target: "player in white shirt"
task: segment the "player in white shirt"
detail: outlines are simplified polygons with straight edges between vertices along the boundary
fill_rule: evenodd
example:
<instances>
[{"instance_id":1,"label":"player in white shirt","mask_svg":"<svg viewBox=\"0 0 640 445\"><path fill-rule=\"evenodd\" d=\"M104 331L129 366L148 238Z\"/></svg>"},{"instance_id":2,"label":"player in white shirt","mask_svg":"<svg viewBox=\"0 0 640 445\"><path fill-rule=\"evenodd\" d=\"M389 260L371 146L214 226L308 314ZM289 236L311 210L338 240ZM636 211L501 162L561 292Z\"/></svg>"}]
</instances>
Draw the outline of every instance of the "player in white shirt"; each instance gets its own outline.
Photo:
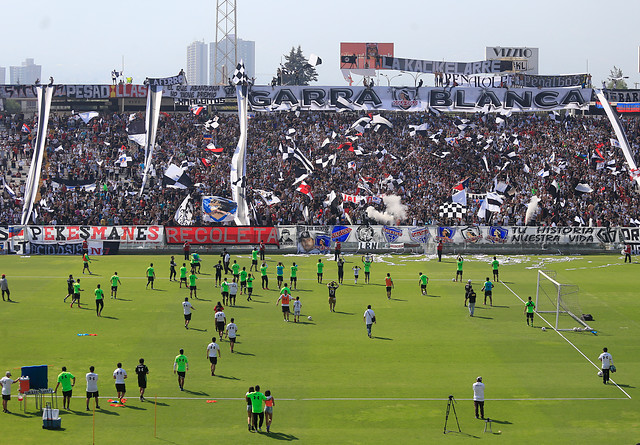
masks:
<instances>
[{"instance_id":1,"label":"player in white shirt","mask_svg":"<svg viewBox=\"0 0 640 445\"><path fill-rule=\"evenodd\" d=\"M117 363L117 368L113 371L113 376L115 380L115 385L117 393L117 398L121 401L125 395L126 391L125 379L127 378L127 373L122 367L122 363Z\"/></svg>"},{"instance_id":2,"label":"player in white shirt","mask_svg":"<svg viewBox=\"0 0 640 445\"><path fill-rule=\"evenodd\" d=\"M354 284L358 284L357 283L359 276L359 271L362 269L357 265L355 265L352 269L354 273Z\"/></svg>"},{"instance_id":3,"label":"player in white shirt","mask_svg":"<svg viewBox=\"0 0 640 445\"><path fill-rule=\"evenodd\" d=\"M89 403L91 398L95 398L95 409L100 409L98 399L99 395L97 383L98 381L98 375L94 371L95 369L93 365L89 367L90 372L86 374L86 383L87 381L86 389L86 410L90 412Z\"/></svg>"},{"instance_id":4,"label":"player in white shirt","mask_svg":"<svg viewBox=\"0 0 640 445\"><path fill-rule=\"evenodd\" d=\"M214 314L215 320L215 327L220 339L221 342L222 340L225 328L226 321L226 317L224 312L223 311L219 311Z\"/></svg>"},{"instance_id":5,"label":"player in white shirt","mask_svg":"<svg viewBox=\"0 0 640 445\"><path fill-rule=\"evenodd\" d=\"M301 312L301 307L302 305L299 297L296 297L295 301L293 302L294 314L294 323L298 323L299 321L300 316Z\"/></svg>"},{"instance_id":6,"label":"player in white shirt","mask_svg":"<svg viewBox=\"0 0 640 445\"><path fill-rule=\"evenodd\" d=\"M221 351L219 347L215 341L216 339L214 336L211 343L207 347L207 358L209 359L211 366L211 375L215 377L215 370L218 356L222 357L221 356Z\"/></svg>"},{"instance_id":7,"label":"player in white shirt","mask_svg":"<svg viewBox=\"0 0 640 445\"><path fill-rule=\"evenodd\" d=\"M372 329L372 324L376 323L375 312L371 309L371 305L368 305L367 310L365 310L363 318L365 322L369 338L372 338L371 327Z\"/></svg>"},{"instance_id":8,"label":"player in white shirt","mask_svg":"<svg viewBox=\"0 0 640 445\"><path fill-rule=\"evenodd\" d=\"M237 291L238 293L238 284L235 280L235 277L232 282L228 284L229 288L229 303L230 305L235 306Z\"/></svg>"},{"instance_id":9,"label":"player in white shirt","mask_svg":"<svg viewBox=\"0 0 640 445\"><path fill-rule=\"evenodd\" d=\"M473 396L475 411L475 417L484 419L484 392L485 386L482 382L482 377L478 376L475 383L473 384L473 388L474 396ZM480 412L480 418L479 415L479 410Z\"/></svg>"},{"instance_id":10,"label":"player in white shirt","mask_svg":"<svg viewBox=\"0 0 640 445\"><path fill-rule=\"evenodd\" d=\"M610 353L608 353L608 349L605 347L599 357L598 357L602 364L601 368L602 370L603 383L606 384L609 380L610 368L612 364L612 357Z\"/></svg>"},{"instance_id":11,"label":"player in white shirt","mask_svg":"<svg viewBox=\"0 0 640 445\"><path fill-rule=\"evenodd\" d=\"M192 306L192 304L188 301L188 297L185 297L185 301L182 303L184 315L185 324L185 328L187 329L191 319L191 311L196 309Z\"/></svg>"},{"instance_id":12,"label":"player in white shirt","mask_svg":"<svg viewBox=\"0 0 640 445\"><path fill-rule=\"evenodd\" d=\"M227 324L225 334L228 338L230 343L230 352L233 353L234 347L236 341L237 331L238 330L237 326L234 322L234 318L231 318L230 322L231 323Z\"/></svg>"}]
</instances>

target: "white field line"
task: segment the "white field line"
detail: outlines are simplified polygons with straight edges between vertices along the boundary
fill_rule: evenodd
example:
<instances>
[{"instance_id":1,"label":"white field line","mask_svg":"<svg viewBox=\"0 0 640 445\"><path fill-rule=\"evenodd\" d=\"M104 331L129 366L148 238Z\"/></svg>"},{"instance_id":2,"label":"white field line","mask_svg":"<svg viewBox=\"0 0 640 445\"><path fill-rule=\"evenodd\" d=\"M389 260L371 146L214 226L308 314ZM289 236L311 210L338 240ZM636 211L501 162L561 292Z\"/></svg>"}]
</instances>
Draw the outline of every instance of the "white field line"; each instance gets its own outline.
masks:
<instances>
[{"instance_id":1,"label":"white field line","mask_svg":"<svg viewBox=\"0 0 640 445\"><path fill-rule=\"evenodd\" d=\"M352 398L348 397L340 398L285 398L279 397L277 401L448 401L448 397L438 398L360 398L356 397ZM541 401L591 401L614 400L629 400L625 397L602 397L600 398L594 397L574 398L564 397L557 398L490 398L485 400L496 401L530 401L534 402ZM209 396L211 397L175 397L159 396L156 400L211 400L238 401L245 400L245 398L228 398ZM149 397L144 400L152 404L155 397ZM472 401L472 398L462 398L454 400L461 401ZM117 399L112 397L100 397L104 400ZM76 399L87 399L83 396L72 396ZM137 396L132 396L130 401L137 401Z\"/></svg>"},{"instance_id":2,"label":"white field line","mask_svg":"<svg viewBox=\"0 0 640 445\"><path fill-rule=\"evenodd\" d=\"M548 322L545 318L538 314L539 318L543 320L547 325L570 345L581 355L595 368L599 371L602 369L592 361L577 347L565 336L560 332L554 329L552 324ZM507 285L501 281L499 282L506 287L510 292L524 304L526 302L518 295ZM631 396L612 379L609 380L621 391L625 394L628 399L631 399Z\"/></svg>"}]
</instances>

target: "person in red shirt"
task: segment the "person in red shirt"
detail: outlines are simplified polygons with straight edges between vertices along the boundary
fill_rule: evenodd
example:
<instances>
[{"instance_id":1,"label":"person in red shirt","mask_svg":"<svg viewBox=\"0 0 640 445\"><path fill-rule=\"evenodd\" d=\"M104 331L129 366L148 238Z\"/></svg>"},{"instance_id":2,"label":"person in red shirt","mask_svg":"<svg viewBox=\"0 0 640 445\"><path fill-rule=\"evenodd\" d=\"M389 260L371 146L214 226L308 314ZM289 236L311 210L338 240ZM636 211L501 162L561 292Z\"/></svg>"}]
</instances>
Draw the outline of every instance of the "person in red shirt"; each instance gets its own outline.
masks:
<instances>
[{"instance_id":1,"label":"person in red shirt","mask_svg":"<svg viewBox=\"0 0 640 445\"><path fill-rule=\"evenodd\" d=\"M341 243L340 241L336 241L335 243L334 254L334 261L336 261L337 262L341 252Z\"/></svg>"},{"instance_id":2,"label":"person in red shirt","mask_svg":"<svg viewBox=\"0 0 640 445\"><path fill-rule=\"evenodd\" d=\"M628 262L631 263L631 246L630 244L626 244L624 250L625 258L624 262L626 263L628 258Z\"/></svg>"},{"instance_id":3,"label":"person in red shirt","mask_svg":"<svg viewBox=\"0 0 640 445\"><path fill-rule=\"evenodd\" d=\"M394 286L392 278L391 278L389 273L387 273L385 280L387 295L387 296L390 301L391 297L391 291Z\"/></svg>"},{"instance_id":4,"label":"person in red shirt","mask_svg":"<svg viewBox=\"0 0 640 445\"><path fill-rule=\"evenodd\" d=\"M441 240L438 243L437 248L438 262L441 262L442 252L443 248L443 244Z\"/></svg>"},{"instance_id":5,"label":"person in red shirt","mask_svg":"<svg viewBox=\"0 0 640 445\"><path fill-rule=\"evenodd\" d=\"M184 258L186 260L190 260L190 243L187 241L183 244Z\"/></svg>"},{"instance_id":6,"label":"person in red shirt","mask_svg":"<svg viewBox=\"0 0 640 445\"><path fill-rule=\"evenodd\" d=\"M266 248L264 243L261 239L259 246L259 248L260 260L264 261L265 259L265 250Z\"/></svg>"}]
</instances>

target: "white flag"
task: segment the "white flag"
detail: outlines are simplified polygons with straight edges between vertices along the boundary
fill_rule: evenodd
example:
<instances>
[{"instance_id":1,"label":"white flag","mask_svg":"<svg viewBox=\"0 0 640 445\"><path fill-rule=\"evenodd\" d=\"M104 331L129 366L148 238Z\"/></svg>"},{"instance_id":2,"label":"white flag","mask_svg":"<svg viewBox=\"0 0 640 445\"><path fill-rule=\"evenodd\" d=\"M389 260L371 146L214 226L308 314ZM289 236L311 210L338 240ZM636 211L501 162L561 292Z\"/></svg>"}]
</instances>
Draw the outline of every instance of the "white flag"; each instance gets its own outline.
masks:
<instances>
[{"instance_id":1,"label":"white flag","mask_svg":"<svg viewBox=\"0 0 640 445\"><path fill-rule=\"evenodd\" d=\"M194 208L190 195L187 195L177 210L175 214L174 219L178 225L183 226L191 226L193 223L193 218Z\"/></svg>"}]
</instances>

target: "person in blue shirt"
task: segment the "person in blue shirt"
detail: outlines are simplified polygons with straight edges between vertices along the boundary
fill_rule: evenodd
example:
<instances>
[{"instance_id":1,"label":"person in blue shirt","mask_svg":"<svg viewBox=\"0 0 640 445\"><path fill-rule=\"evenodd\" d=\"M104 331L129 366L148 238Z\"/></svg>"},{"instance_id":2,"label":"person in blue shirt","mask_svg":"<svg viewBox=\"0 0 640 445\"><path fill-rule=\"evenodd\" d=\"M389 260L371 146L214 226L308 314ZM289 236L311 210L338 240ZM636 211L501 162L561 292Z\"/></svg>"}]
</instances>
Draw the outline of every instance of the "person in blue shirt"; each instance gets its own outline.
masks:
<instances>
[{"instance_id":1,"label":"person in blue shirt","mask_svg":"<svg viewBox=\"0 0 640 445\"><path fill-rule=\"evenodd\" d=\"M284 272L284 266L282 262L279 262L277 266L276 267L277 283L278 289L282 287Z\"/></svg>"},{"instance_id":2,"label":"person in blue shirt","mask_svg":"<svg viewBox=\"0 0 640 445\"><path fill-rule=\"evenodd\" d=\"M484 303L486 306L487 298L488 296L490 303L491 307L492 305L492 289L494 285L493 284L489 279L489 277L486 277L486 281L482 289L483 290L485 295L484 298Z\"/></svg>"}]
</instances>

